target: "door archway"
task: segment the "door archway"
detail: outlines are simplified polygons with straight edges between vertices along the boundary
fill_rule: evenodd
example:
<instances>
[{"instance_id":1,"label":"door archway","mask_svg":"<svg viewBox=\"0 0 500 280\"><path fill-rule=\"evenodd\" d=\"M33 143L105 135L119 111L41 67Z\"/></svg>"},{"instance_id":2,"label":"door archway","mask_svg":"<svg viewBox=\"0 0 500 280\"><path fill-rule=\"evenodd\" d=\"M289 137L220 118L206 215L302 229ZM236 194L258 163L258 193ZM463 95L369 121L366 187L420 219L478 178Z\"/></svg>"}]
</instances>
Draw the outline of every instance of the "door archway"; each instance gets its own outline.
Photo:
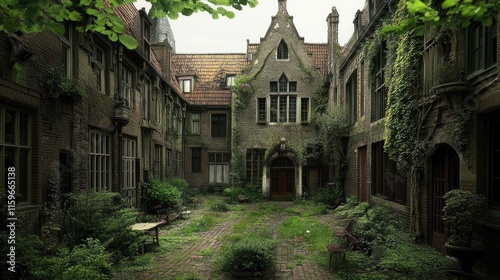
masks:
<instances>
[{"instance_id":1,"label":"door archway","mask_svg":"<svg viewBox=\"0 0 500 280\"><path fill-rule=\"evenodd\" d=\"M292 159L287 157L281 156L276 158L271 162L270 169L270 198L274 200L293 200L295 196L295 165Z\"/></svg>"},{"instance_id":2,"label":"door archway","mask_svg":"<svg viewBox=\"0 0 500 280\"><path fill-rule=\"evenodd\" d=\"M453 189L459 188L459 167L460 163L458 154L449 145L443 145L437 149L432 158L432 170L431 193L431 202L432 214L431 218L432 246L442 252L445 252L444 244L446 243L449 235L445 223L442 218L443 214L442 208L444 207L444 202L443 195L447 192Z\"/></svg>"}]
</instances>

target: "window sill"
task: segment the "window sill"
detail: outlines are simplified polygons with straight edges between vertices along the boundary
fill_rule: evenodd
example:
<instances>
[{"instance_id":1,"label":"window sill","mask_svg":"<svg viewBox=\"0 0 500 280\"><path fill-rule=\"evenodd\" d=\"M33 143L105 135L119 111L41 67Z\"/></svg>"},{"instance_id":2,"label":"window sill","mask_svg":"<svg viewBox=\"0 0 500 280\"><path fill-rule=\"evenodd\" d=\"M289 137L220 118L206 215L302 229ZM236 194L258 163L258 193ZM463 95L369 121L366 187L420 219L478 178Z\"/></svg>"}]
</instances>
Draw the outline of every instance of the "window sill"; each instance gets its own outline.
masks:
<instances>
[{"instance_id":1,"label":"window sill","mask_svg":"<svg viewBox=\"0 0 500 280\"><path fill-rule=\"evenodd\" d=\"M257 125L266 125L269 124L265 121L259 121L258 120Z\"/></svg>"}]
</instances>

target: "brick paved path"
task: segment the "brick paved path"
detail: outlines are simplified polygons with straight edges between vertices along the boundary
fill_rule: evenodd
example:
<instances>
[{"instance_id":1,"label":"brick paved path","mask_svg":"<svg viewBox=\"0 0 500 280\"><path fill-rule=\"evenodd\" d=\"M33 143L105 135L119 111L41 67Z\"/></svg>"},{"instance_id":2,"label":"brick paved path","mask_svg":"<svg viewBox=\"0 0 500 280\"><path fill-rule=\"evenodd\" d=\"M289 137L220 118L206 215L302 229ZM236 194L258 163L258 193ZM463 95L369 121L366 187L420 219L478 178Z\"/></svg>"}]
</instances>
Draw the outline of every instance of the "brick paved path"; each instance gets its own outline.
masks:
<instances>
[{"instance_id":1,"label":"brick paved path","mask_svg":"<svg viewBox=\"0 0 500 280\"><path fill-rule=\"evenodd\" d=\"M159 260L160 264L154 270L144 273L139 277L142 279L175 279L180 276L191 275L199 276L200 279L227 279L222 275L218 274L213 266L213 261L198 254L204 251L217 251L221 245L221 237L231 233L231 228L239 220L231 220L216 225L213 229L200 234L200 242L195 242L192 244L185 245L180 249L174 252L170 252L167 256ZM301 261L299 265L294 264L292 257L296 254L307 255L299 245L301 240L291 242L279 242L276 252L276 273L273 279L282 280L288 280L303 279L312 280L333 279L333 273L326 268L318 266L306 259ZM272 230L275 237L277 236L277 228L289 215L274 213L271 217L264 221L265 225ZM291 202L279 202L279 206L285 206L291 205ZM329 217L322 216L321 219L330 222ZM244 207L250 209L257 205L248 205ZM181 277L177 279L187 279Z\"/></svg>"}]
</instances>

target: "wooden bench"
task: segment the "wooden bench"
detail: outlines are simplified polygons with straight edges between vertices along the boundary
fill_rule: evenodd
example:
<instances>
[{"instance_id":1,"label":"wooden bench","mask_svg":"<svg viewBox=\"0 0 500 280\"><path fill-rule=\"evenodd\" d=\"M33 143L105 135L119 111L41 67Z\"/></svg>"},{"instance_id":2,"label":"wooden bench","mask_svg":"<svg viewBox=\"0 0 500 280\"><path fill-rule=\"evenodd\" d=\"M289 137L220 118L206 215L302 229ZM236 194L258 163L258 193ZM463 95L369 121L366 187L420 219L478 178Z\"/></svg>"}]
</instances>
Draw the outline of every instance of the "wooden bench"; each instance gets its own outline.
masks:
<instances>
[{"instance_id":1,"label":"wooden bench","mask_svg":"<svg viewBox=\"0 0 500 280\"><path fill-rule=\"evenodd\" d=\"M141 231L145 233L146 237L151 237L152 239L152 244L157 246L161 245L159 243L159 236L158 227L166 223L165 221L159 221L161 222L145 223L137 223L130 226L131 230L137 231ZM144 249L147 239L142 240L141 249L142 254L144 254Z\"/></svg>"},{"instance_id":2,"label":"wooden bench","mask_svg":"<svg viewBox=\"0 0 500 280\"><path fill-rule=\"evenodd\" d=\"M175 221L179 216L179 215L164 208L163 205L159 204L152 207L155 211L157 216L160 220L166 221L169 225L172 221Z\"/></svg>"}]
</instances>

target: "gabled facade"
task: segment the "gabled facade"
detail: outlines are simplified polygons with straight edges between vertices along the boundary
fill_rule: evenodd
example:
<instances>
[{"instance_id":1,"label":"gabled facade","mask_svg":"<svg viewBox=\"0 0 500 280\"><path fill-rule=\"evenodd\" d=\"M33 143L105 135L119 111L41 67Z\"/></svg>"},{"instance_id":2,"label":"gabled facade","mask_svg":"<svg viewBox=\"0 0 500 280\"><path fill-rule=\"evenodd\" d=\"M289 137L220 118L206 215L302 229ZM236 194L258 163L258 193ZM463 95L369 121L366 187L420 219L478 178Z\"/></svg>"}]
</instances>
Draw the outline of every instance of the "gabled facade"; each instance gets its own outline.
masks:
<instances>
[{"instance_id":1,"label":"gabled facade","mask_svg":"<svg viewBox=\"0 0 500 280\"><path fill-rule=\"evenodd\" d=\"M488 211L479 232L487 246L486 262L498 263L499 258L498 227L500 223L498 207L499 182L498 177L498 119L500 107L498 76L499 31L495 22L490 27L472 23L470 27L449 33L451 39L431 32L419 38L418 66L414 70L413 94L416 101L415 125L425 137L425 147L419 158L413 160L422 162L422 168L412 172L402 171L399 165L389 157L384 145L386 138L388 87L389 81L386 75L389 52L386 42L382 40L368 56L363 46L369 45L382 20L392 16L391 11L396 11L399 1L369 1L354 19L355 31L350 40L333 60L331 71L333 75L330 91L330 106L346 106L350 113L352 127L350 132L347 157L348 165L345 182L347 195L356 195L359 200L373 203L386 202L420 237L438 250L444 251L444 245L448 238L447 228L442 218L443 194L452 189L458 188L485 195L488 200ZM453 86L445 91L444 80L438 80L440 69L451 65L458 66L460 75L453 77L450 69L445 76Z\"/></svg>"},{"instance_id":2,"label":"gabled facade","mask_svg":"<svg viewBox=\"0 0 500 280\"><path fill-rule=\"evenodd\" d=\"M305 142L315 137L316 131L311 122L317 104L314 98L325 82L324 72L327 60L326 44L305 44L304 38L300 37L286 8L286 1L280 0L278 4L278 12L272 19L266 34L258 44L248 44L249 67L245 71L245 75L250 78L248 89L233 97L233 157L235 164L241 167L239 171L245 174L240 174L241 181L262 187L264 196L273 199L292 199L300 197L307 191L313 191L322 185L324 176L323 167L320 162L304 162L301 158L302 147ZM247 100L236 105L235 100Z\"/></svg>"}]
</instances>

